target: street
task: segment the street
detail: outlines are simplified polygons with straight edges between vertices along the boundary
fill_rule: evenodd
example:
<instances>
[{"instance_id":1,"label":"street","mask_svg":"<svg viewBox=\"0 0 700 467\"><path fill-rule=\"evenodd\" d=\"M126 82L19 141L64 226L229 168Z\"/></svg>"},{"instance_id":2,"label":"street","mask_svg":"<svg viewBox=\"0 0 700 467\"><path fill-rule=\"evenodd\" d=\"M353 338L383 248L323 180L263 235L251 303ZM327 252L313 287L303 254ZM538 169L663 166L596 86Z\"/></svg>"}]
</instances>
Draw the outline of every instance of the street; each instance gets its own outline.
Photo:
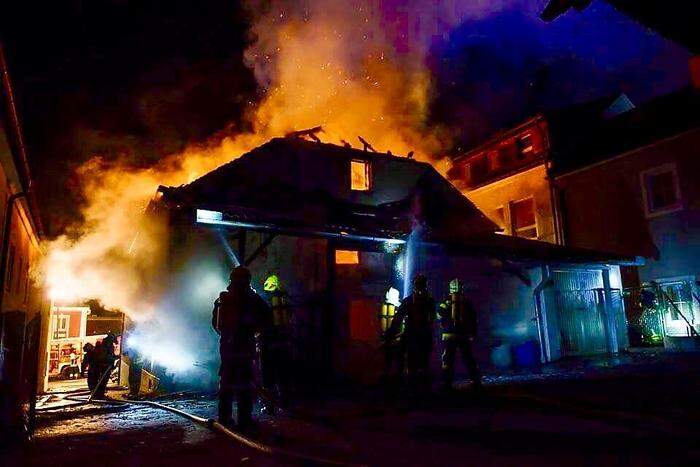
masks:
<instances>
[{"instance_id":1,"label":"street","mask_svg":"<svg viewBox=\"0 0 700 467\"><path fill-rule=\"evenodd\" d=\"M560 368L548 377L514 381L503 378L487 378L487 393L480 397L463 388L451 396L436 395L427 400L416 401L393 398L330 398L310 402L292 413L280 417L260 416L259 432L252 436L263 443L301 455L360 465L565 465L570 466L605 465L695 465L700 459L696 424L700 416L697 398L700 355L647 355L627 365L608 365L609 359L598 360L596 370L582 374L571 366L567 372ZM282 455L270 455L253 450L169 412L141 406L113 407L90 407L42 414L36 436L26 450L13 453L9 465L72 465L93 463L119 466L208 464L216 462L232 465L314 465L318 463ZM210 396L188 396L161 399L163 403L207 418L215 416L216 404ZM673 359L676 363L674 371L659 370L659 366Z\"/></svg>"}]
</instances>

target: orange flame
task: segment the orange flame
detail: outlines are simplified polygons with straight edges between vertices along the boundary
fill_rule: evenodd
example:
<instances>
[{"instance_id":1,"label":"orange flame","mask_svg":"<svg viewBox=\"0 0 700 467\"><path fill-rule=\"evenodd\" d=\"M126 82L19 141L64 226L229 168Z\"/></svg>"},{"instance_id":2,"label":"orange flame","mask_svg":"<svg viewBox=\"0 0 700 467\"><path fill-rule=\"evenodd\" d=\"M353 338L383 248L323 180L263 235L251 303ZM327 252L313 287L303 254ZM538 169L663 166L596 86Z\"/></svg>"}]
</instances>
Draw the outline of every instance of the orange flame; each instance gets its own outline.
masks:
<instances>
[{"instance_id":1,"label":"orange flame","mask_svg":"<svg viewBox=\"0 0 700 467\"><path fill-rule=\"evenodd\" d=\"M158 226L143 224L141 214L159 184L177 185L188 182L273 137L283 135L290 131L323 125L322 139L330 142L355 141L360 134L381 151L390 150L397 155L415 151L416 158L429 160L450 142L445 130L425 125L429 99L430 75L424 63L429 38L439 33L437 26L455 24L465 15L476 15L462 2L410 1L405 11L396 8L394 19L386 20L386 2L375 0L293 2L278 0L264 10L254 1L249 2L253 19L251 33L255 38L244 58L254 71L264 95L260 105L248 116L253 132L228 136L204 146L192 146L182 153L167 156L156 166L146 169L135 169L122 162L108 163L97 156L79 169L86 201L82 211L82 221L67 233L48 243L46 256L39 272L54 299L73 302L93 298L99 299L109 308L120 309L135 317L146 317L156 292L147 279L162 252Z\"/></svg>"}]
</instances>

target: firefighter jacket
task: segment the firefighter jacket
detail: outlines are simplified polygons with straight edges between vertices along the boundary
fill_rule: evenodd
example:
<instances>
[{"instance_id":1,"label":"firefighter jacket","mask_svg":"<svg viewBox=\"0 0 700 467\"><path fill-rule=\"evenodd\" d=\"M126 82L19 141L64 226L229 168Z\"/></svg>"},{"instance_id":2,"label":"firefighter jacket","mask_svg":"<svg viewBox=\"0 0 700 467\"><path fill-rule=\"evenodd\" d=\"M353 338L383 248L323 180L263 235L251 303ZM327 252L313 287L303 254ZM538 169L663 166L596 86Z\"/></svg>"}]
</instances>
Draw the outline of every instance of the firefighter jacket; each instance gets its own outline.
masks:
<instances>
[{"instance_id":1,"label":"firefighter jacket","mask_svg":"<svg viewBox=\"0 0 700 467\"><path fill-rule=\"evenodd\" d=\"M221 335L220 342L222 353L251 354L255 353L255 334L269 327L272 319L271 310L264 300L251 289L241 290L234 290L230 289L222 292L215 303L212 319L213 328Z\"/></svg>"},{"instance_id":2,"label":"firefighter jacket","mask_svg":"<svg viewBox=\"0 0 700 467\"><path fill-rule=\"evenodd\" d=\"M477 333L477 319L476 312L471 302L461 293L451 293L449 297L440 304L438 311L440 317L443 340L460 337L475 337Z\"/></svg>"},{"instance_id":3,"label":"firefighter jacket","mask_svg":"<svg viewBox=\"0 0 700 467\"><path fill-rule=\"evenodd\" d=\"M414 338L424 337L432 335L432 328L435 312L435 303L431 296L425 295L417 295L413 294L406 297L396 311L389 328L385 335L386 339L392 339L396 337L403 328L403 332L404 338L410 340Z\"/></svg>"},{"instance_id":4,"label":"firefighter jacket","mask_svg":"<svg viewBox=\"0 0 700 467\"><path fill-rule=\"evenodd\" d=\"M288 304L287 293L281 290L277 290L269 293L269 301L272 312L272 327L286 330L289 328L291 321L291 316Z\"/></svg>"}]
</instances>

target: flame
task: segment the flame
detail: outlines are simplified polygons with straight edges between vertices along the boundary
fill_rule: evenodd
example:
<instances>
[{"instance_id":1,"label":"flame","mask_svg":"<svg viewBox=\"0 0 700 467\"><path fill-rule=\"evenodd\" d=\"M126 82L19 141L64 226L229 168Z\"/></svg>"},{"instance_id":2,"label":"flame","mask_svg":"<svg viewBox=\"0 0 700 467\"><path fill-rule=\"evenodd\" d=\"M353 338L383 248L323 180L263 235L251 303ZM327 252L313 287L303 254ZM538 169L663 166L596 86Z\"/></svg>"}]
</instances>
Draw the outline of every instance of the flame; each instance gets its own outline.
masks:
<instances>
[{"instance_id":1,"label":"flame","mask_svg":"<svg viewBox=\"0 0 700 467\"><path fill-rule=\"evenodd\" d=\"M176 185L186 183L270 139L290 131L323 125L322 140L338 143L344 140L354 144L359 134L380 151L390 150L397 155L414 151L418 159L434 161L441 171L447 168L431 158L450 144L449 135L444 129L427 125L431 77L426 65L426 55L433 37L446 37L450 28L465 18L488 14L501 8L508 2L475 2L416 0L399 2L370 0L315 0L299 1L268 0L247 2L252 19L251 34L253 41L245 54L246 63L254 70L263 97L257 107L246 116L253 131L220 137L203 145L193 145L181 153L166 156L157 165L147 168L134 168L122 158L95 157L77 171L85 199L81 221L64 234L46 245L47 254L38 272L55 300L73 302L96 298L109 308L122 310L135 319L145 319L154 314L159 290L149 279L162 258L161 226L145 221L141 215L159 184Z\"/></svg>"}]
</instances>

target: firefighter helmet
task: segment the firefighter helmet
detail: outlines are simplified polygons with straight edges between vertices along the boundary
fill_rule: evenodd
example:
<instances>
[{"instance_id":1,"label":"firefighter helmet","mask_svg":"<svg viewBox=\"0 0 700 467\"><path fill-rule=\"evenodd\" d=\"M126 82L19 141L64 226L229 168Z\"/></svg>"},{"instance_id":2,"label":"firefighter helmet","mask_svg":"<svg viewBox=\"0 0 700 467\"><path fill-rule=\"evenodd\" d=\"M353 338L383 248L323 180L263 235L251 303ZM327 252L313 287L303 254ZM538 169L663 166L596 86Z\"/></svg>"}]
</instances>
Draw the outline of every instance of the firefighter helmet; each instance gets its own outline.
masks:
<instances>
[{"instance_id":1,"label":"firefighter helmet","mask_svg":"<svg viewBox=\"0 0 700 467\"><path fill-rule=\"evenodd\" d=\"M385 303L391 304L395 306L399 306L400 304L400 291L393 287L390 287L386 293L385 298Z\"/></svg>"},{"instance_id":2,"label":"firefighter helmet","mask_svg":"<svg viewBox=\"0 0 700 467\"><path fill-rule=\"evenodd\" d=\"M241 284L250 285L251 280L251 276L250 271L246 268L242 266L236 266L232 271L230 275L230 280L232 284Z\"/></svg>"},{"instance_id":3,"label":"firefighter helmet","mask_svg":"<svg viewBox=\"0 0 700 467\"><path fill-rule=\"evenodd\" d=\"M425 291L427 290L427 279L424 275L419 273L414 276L413 283L414 290Z\"/></svg>"},{"instance_id":4,"label":"firefighter helmet","mask_svg":"<svg viewBox=\"0 0 700 467\"><path fill-rule=\"evenodd\" d=\"M270 274L266 279L263 286L265 292L272 292L279 291L281 287L280 286L280 282L279 277L275 274Z\"/></svg>"}]
</instances>

